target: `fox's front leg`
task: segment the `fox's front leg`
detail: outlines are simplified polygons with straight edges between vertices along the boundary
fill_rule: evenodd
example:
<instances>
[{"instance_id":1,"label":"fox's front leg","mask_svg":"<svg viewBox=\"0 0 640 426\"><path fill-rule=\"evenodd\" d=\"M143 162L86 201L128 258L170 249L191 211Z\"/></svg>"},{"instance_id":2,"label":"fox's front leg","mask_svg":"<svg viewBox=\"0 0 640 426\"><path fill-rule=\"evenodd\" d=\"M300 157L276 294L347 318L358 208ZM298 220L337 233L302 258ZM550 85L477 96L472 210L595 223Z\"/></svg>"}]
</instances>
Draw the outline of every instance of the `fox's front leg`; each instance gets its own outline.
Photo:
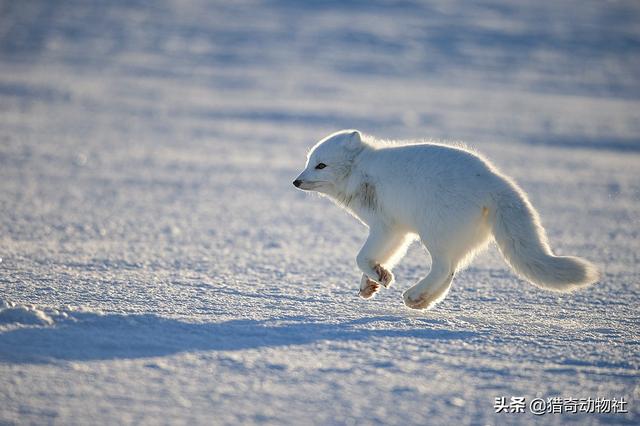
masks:
<instances>
[{"instance_id":1,"label":"fox's front leg","mask_svg":"<svg viewBox=\"0 0 640 426\"><path fill-rule=\"evenodd\" d=\"M364 298L370 298L379 290L380 286L389 287L395 278L389 269L392 265L392 259L395 260L397 254L406 244L406 234L396 231L389 227L382 225L370 226L370 233L365 243L357 256L356 261L363 274L360 286L360 295Z\"/></svg>"},{"instance_id":2,"label":"fox's front leg","mask_svg":"<svg viewBox=\"0 0 640 426\"><path fill-rule=\"evenodd\" d=\"M359 292L359 296L365 299L370 299L373 295L379 291L381 284L375 281L370 279L366 274L363 274L361 280Z\"/></svg>"}]
</instances>

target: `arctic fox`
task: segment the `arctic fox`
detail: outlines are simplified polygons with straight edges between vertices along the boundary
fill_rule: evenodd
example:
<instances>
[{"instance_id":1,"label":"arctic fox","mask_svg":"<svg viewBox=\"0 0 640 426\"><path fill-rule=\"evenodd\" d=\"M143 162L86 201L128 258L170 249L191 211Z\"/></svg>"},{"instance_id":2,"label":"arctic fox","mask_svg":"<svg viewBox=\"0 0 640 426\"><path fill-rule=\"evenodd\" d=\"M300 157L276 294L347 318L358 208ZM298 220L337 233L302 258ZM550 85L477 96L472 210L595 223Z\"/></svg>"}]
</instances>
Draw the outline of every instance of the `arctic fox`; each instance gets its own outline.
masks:
<instances>
[{"instance_id":1,"label":"arctic fox","mask_svg":"<svg viewBox=\"0 0 640 426\"><path fill-rule=\"evenodd\" d=\"M305 169L293 182L297 188L326 195L369 227L369 236L357 256L356 263L363 274L360 286L360 296L370 299L382 286L387 287L395 280L391 270L405 253L408 246L417 236L429 251L433 264L428 275L403 294L404 304L413 309L429 309L447 295L454 275L493 237L506 261L516 273L539 287L557 291L568 291L594 283L600 278L597 269L587 261L576 257L556 256L552 253L538 215L523 190L486 160L464 148L432 143L408 144L392 144L362 135L358 130L343 130L322 139L309 152Z\"/></svg>"}]
</instances>

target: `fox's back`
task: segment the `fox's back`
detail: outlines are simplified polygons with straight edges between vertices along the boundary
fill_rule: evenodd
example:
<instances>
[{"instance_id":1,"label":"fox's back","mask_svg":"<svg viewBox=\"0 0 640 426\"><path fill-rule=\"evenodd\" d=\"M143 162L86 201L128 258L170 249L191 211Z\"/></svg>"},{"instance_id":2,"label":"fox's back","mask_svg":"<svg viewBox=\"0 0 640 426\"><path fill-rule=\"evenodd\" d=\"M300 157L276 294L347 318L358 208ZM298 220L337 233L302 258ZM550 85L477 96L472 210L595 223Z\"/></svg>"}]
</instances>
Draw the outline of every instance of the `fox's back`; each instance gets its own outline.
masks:
<instances>
[{"instance_id":1,"label":"fox's back","mask_svg":"<svg viewBox=\"0 0 640 426\"><path fill-rule=\"evenodd\" d=\"M486 160L474 153L462 148L437 144L415 144L387 147L379 149L372 152L369 164L364 166L367 170L367 174L373 175L381 186L389 186L395 190L405 188L411 192L410 196L416 196L421 193L444 190L446 192L457 191L468 192L469 189L485 191L494 188L499 182L496 169Z\"/></svg>"}]
</instances>

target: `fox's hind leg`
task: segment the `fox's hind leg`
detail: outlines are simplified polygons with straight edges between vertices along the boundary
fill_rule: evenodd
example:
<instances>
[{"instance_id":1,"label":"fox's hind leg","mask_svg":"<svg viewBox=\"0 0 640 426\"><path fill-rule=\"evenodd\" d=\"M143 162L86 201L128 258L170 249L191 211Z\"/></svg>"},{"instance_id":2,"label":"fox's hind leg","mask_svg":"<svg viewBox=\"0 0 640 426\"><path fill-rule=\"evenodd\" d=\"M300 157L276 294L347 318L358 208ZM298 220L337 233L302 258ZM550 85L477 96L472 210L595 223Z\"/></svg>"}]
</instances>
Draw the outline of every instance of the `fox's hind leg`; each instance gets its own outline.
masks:
<instances>
[{"instance_id":1,"label":"fox's hind leg","mask_svg":"<svg viewBox=\"0 0 640 426\"><path fill-rule=\"evenodd\" d=\"M432 307L446 296L449 290L455 273L472 259L475 253L485 247L490 237L490 232L487 222L488 210L485 206L481 208L459 209L448 214L445 220L427 228L421 234L422 242L427 246L432 259L432 265L431 270L427 276L403 294L404 302L408 307L415 309L428 309Z\"/></svg>"},{"instance_id":2,"label":"fox's hind leg","mask_svg":"<svg viewBox=\"0 0 640 426\"><path fill-rule=\"evenodd\" d=\"M410 241L406 234L382 225L371 226L369 235L365 243L357 256L356 260L358 267L362 270L363 274L360 286L360 295L365 298L369 298L379 290L380 285L387 287L393 282L394 278L390 270L394 263L404 254L403 251Z\"/></svg>"},{"instance_id":3,"label":"fox's hind leg","mask_svg":"<svg viewBox=\"0 0 640 426\"><path fill-rule=\"evenodd\" d=\"M456 262L452 259L444 252L439 252L435 250L431 250L432 266L429 274L415 285L403 293L403 297L405 305L414 309L428 309L444 298L448 294L455 271L455 266Z\"/></svg>"},{"instance_id":4,"label":"fox's hind leg","mask_svg":"<svg viewBox=\"0 0 640 426\"><path fill-rule=\"evenodd\" d=\"M453 277L460 262L464 257L466 253L454 250L451 244L435 244L429 247L429 252L431 255L431 270L428 275L411 288L404 292L402 296L404 299L404 304L413 309L428 309L443 299L449 291Z\"/></svg>"}]
</instances>

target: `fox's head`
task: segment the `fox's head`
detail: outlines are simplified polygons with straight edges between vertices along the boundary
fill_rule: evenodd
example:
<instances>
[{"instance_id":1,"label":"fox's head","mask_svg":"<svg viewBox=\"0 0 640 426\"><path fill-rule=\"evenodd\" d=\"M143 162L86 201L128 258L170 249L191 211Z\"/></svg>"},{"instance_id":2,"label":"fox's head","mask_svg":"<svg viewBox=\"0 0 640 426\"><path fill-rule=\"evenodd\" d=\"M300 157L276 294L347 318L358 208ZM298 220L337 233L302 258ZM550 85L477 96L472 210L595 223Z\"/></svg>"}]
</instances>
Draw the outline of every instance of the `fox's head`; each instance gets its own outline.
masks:
<instances>
[{"instance_id":1,"label":"fox's head","mask_svg":"<svg viewBox=\"0 0 640 426\"><path fill-rule=\"evenodd\" d=\"M354 159L365 147L359 131L355 130L341 130L326 137L318 142L310 151L307 157L306 167L293 183L299 189L318 192L329 195L333 195L340 190L350 173Z\"/></svg>"}]
</instances>

